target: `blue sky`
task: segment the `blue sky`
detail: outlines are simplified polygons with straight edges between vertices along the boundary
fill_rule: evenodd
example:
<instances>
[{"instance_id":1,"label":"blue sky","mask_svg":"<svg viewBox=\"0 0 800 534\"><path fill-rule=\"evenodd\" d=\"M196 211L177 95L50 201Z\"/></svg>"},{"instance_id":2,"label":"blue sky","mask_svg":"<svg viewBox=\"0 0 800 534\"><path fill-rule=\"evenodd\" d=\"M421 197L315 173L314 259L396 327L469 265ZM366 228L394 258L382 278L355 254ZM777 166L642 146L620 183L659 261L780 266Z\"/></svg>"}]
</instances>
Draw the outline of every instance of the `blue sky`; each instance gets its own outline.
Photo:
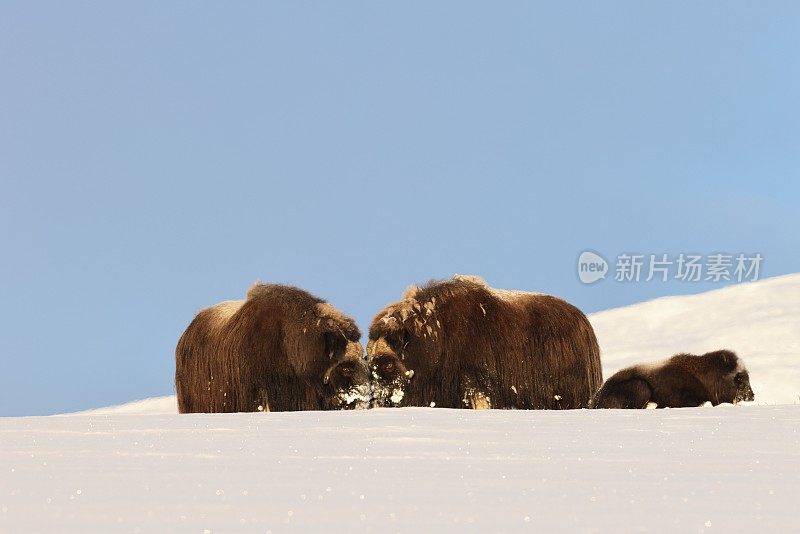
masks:
<instances>
[{"instance_id":1,"label":"blue sky","mask_svg":"<svg viewBox=\"0 0 800 534\"><path fill-rule=\"evenodd\" d=\"M589 248L612 260L618 253L762 253L764 277L800 271L798 199L800 195L800 6L795 2L364 2L134 3L9 1L0 6L0 340L0 415L48 414L173 393L174 345L198 308L240 296L255 279L290 283L309 289L354 317L365 331L373 314L414 282L475 272L496 286L542 291L561 296L590 312L670 294L700 292L721 284L674 282L581 284L576 273L577 256Z\"/></svg>"}]
</instances>

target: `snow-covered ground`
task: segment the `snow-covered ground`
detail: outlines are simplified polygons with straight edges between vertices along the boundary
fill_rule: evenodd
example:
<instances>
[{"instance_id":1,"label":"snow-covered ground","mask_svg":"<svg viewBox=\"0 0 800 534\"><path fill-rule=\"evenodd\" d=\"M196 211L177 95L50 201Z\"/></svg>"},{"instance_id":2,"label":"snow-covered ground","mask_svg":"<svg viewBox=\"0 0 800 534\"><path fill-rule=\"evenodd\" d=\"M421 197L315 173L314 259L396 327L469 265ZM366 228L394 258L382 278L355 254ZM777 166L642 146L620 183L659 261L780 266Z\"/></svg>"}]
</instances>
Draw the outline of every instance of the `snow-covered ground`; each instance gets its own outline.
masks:
<instances>
[{"instance_id":1,"label":"snow-covered ground","mask_svg":"<svg viewBox=\"0 0 800 534\"><path fill-rule=\"evenodd\" d=\"M800 490L800 405L629 411L491 412L414 408L354 412L191 415L120 415L6 419L0 429L0 532L171 532L278 532L294 527L337 532L380 531L409 532L439 529L500 532L515 529L547 531L786 532L797 529L797 498Z\"/></svg>"},{"instance_id":2,"label":"snow-covered ground","mask_svg":"<svg viewBox=\"0 0 800 534\"><path fill-rule=\"evenodd\" d=\"M636 361L662 358L680 351L699 352L724 347L738 351L750 370L757 403L674 410L481 411L414 408L343 412L176 415L174 395L114 407L55 417L0 418L0 532L191 532L282 531L295 527L336 532L369 531L505 531L509 530L661 532L797 531L796 501L800 487L800 275L790 275L687 297L672 297L592 315L602 348L605 375Z\"/></svg>"}]
</instances>

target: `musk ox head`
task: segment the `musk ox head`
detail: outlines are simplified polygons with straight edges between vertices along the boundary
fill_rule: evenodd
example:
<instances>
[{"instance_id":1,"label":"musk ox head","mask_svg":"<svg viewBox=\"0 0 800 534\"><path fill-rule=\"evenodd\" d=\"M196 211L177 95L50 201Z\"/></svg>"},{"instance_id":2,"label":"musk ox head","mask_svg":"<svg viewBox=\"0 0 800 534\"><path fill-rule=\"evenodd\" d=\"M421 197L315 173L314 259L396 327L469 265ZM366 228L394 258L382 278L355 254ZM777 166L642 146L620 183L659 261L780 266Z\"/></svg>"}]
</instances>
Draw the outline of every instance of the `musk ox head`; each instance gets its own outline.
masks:
<instances>
[{"instance_id":1,"label":"musk ox head","mask_svg":"<svg viewBox=\"0 0 800 534\"><path fill-rule=\"evenodd\" d=\"M368 341L368 366L372 381L372 407L392 407L403 406L406 389L414 375L414 371L406 367L396 351L390 347L384 338Z\"/></svg>"},{"instance_id":2,"label":"musk ox head","mask_svg":"<svg viewBox=\"0 0 800 534\"><path fill-rule=\"evenodd\" d=\"M373 407L417 406L426 405L436 397L436 386L444 352L444 325L448 324L448 317L453 313L451 307L445 306L445 301L456 298L461 293L473 289L474 283L456 280L432 283L424 287L410 286L403 295L402 300L388 305L374 317L369 330L369 341L367 345L368 362L373 383ZM456 320L460 321L462 315L456 314ZM453 339L462 339L457 334Z\"/></svg>"},{"instance_id":3,"label":"musk ox head","mask_svg":"<svg viewBox=\"0 0 800 534\"><path fill-rule=\"evenodd\" d=\"M718 387L717 396L720 402L731 403L737 403L743 401L750 401L754 400L754 393L751 387L749 379L749 374L743 362L734 352L727 350L721 350L713 352L707 353L703 356L714 360L716 366L721 376L718 382Z\"/></svg>"},{"instance_id":4,"label":"musk ox head","mask_svg":"<svg viewBox=\"0 0 800 534\"><path fill-rule=\"evenodd\" d=\"M326 404L329 409L365 409L369 407L372 396L369 370L363 354L363 348L359 342L348 342L344 356L330 365L323 376L323 385Z\"/></svg>"},{"instance_id":5,"label":"musk ox head","mask_svg":"<svg viewBox=\"0 0 800 534\"><path fill-rule=\"evenodd\" d=\"M751 387L749 379L749 373L745 370L735 373L733 380L736 387L736 394L733 401L735 403L742 401L750 401L754 400L754 393Z\"/></svg>"}]
</instances>

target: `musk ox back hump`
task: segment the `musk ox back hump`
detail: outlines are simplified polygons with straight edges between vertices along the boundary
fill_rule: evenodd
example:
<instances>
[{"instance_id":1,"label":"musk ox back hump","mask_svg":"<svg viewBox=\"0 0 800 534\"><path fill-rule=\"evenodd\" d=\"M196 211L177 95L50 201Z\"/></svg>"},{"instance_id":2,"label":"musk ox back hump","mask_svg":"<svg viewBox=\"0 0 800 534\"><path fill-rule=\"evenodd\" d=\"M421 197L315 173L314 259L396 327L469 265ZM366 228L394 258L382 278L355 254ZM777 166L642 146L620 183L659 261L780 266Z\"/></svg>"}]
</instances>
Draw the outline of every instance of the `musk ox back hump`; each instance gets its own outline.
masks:
<instances>
[{"instance_id":1,"label":"musk ox back hump","mask_svg":"<svg viewBox=\"0 0 800 534\"><path fill-rule=\"evenodd\" d=\"M451 280L431 282L423 287L411 286L401 301L391 304L377 314L371 325L368 353L378 385L376 391L388 391L396 401L376 399L378 405L404 405L484 408L557 409L585 407L602 380L598 345L592 328L582 311L562 300L548 295L493 289L476 277L458 276ZM381 376L381 368L402 369L412 375L399 380ZM391 358L396 358L397 364L391 364Z\"/></svg>"},{"instance_id":2,"label":"musk ox back hump","mask_svg":"<svg viewBox=\"0 0 800 534\"><path fill-rule=\"evenodd\" d=\"M182 336L176 348L176 388L180 412L213 412L272 411L321 409L337 405L330 397L337 394L325 379L347 354L360 353L360 333L353 320L343 314L324 301L301 289L275 284L256 284L249 289L245 300L223 302L199 312ZM361 372L354 380L367 381L366 372ZM349 364L337 371L337 376L353 367ZM359 384L350 383L350 387L357 388Z\"/></svg>"}]
</instances>

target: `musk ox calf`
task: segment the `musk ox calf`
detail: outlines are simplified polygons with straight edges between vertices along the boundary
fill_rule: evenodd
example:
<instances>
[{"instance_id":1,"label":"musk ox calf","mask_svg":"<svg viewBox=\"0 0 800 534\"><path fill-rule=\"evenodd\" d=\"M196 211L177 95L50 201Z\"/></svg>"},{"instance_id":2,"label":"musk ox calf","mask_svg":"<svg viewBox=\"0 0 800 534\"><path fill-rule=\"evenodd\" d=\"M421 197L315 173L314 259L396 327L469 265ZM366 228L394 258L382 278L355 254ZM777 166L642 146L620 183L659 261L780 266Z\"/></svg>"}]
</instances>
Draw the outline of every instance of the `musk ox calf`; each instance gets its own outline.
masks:
<instances>
[{"instance_id":1,"label":"musk ox calf","mask_svg":"<svg viewBox=\"0 0 800 534\"><path fill-rule=\"evenodd\" d=\"M698 406L710 401L713 405L753 400L754 396L749 380L749 375L743 363L733 351L719 350L701 355L679 354L663 361L636 365L624 369L611 376L593 398L590 407L595 408L646 408L649 403L655 403L657 408L669 407L673 408Z\"/></svg>"},{"instance_id":2,"label":"musk ox calf","mask_svg":"<svg viewBox=\"0 0 800 534\"><path fill-rule=\"evenodd\" d=\"M541 294L493 289L478 277L457 275L451 280L430 282L425 287L409 287L401 301L389 305L375 316L369 331L368 362L373 380L374 406L432 406L452 408L471 408L564 409L585 407L602 380L598 345L591 325L580 310L559 298Z\"/></svg>"},{"instance_id":3,"label":"musk ox calf","mask_svg":"<svg viewBox=\"0 0 800 534\"><path fill-rule=\"evenodd\" d=\"M227 301L200 311L179 340L176 350L176 387L179 412L234 412L311 410L367 407L371 396L368 371L359 339L360 333L353 320L338 311L329 304L301 289L282 285L257 283L250 288L244 300Z\"/></svg>"}]
</instances>

